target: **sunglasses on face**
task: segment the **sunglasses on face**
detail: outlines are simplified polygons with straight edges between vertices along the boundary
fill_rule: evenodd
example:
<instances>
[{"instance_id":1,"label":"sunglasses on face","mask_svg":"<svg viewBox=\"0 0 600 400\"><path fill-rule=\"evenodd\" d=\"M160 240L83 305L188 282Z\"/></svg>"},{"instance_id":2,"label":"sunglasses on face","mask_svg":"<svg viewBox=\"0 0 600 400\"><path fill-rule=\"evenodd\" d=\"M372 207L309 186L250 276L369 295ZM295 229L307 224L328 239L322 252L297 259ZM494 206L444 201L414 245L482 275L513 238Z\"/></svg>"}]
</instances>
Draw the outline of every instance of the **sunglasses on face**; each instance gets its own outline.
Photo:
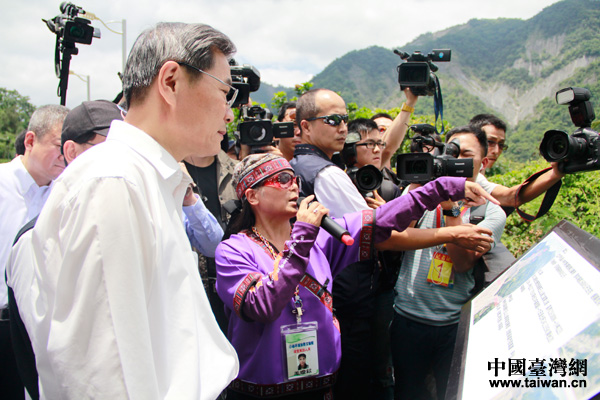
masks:
<instances>
[{"instance_id":1,"label":"sunglasses on face","mask_svg":"<svg viewBox=\"0 0 600 400\"><path fill-rule=\"evenodd\" d=\"M367 149L372 150L377 146L381 149L383 149L386 147L387 143L383 141L376 141L378 142L372 141L366 141L368 142L360 143L356 144L356 146L365 146Z\"/></svg>"},{"instance_id":2,"label":"sunglasses on face","mask_svg":"<svg viewBox=\"0 0 600 400\"><path fill-rule=\"evenodd\" d=\"M286 190L290 188L294 184L298 184L298 178L290 173L288 172L282 172L278 174L267 179L263 182L263 186L269 186L278 188Z\"/></svg>"},{"instance_id":3,"label":"sunglasses on face","mask_svg":"<svg viewBox=\"0 0 600 400\"><path fill-rule=\"evenodd\" d=\"M323 119L325 124L332 126L337 126L341 124L342 122L347 123L349 118L348 114L340 115L342 114L332 114L330 115L308 118L307 121L313 121L319 119Z\"/></svg>"}]
</instances>

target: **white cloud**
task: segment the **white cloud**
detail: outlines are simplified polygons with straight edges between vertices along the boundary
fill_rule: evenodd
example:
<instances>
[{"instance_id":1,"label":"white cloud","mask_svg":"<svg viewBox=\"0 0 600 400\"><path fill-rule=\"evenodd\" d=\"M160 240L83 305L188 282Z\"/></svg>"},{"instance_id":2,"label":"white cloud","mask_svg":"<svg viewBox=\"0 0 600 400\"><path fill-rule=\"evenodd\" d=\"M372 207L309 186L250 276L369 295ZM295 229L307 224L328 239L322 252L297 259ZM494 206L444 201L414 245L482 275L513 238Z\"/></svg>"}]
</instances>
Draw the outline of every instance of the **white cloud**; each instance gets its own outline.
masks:
<instances>
[{"instance_id":1,"label":"white cloud","mask_svg":"<svg viewBox=\"0 0 600 400\"><path fill-rule=\"evenodd\" d=\"M529 18L557 0L507 0L500 2L493 0L411 0L405 1L365 0L227 0L172 0L168 2L155 0L103 1L82 0L73 2L106 21L127 19L127 45L129 49L141 31L160 21L205 22L228 34L239 48L236 58L239 62L252 64L260 70L263 82L290 85L307 81L334 60L353 50L378 45L391 48L405 44L423 33L433 32L466 22L473 18ZM0 18L0 53L3 61L0 65L0 86L15 90L30 97L33 104L57 103L56 90L58 80L54 74L54 36L40 20L54 17L59 13L58 2L53 0L29 0L25 2L10 2L2 0L3 12ZM81 75L91 75L91 98L113 98L121 88L116 72L121 71L121 36L110 32L97 21L92 24L102 29L102 39L94 39L91 46L79 45L79 55L73 56L70 68ZM86 98L86 84L75 77L70 78L66 105L74 107ZM120 30L120 24L111 24L111 29Z\"/></svg>"}]
</instances>

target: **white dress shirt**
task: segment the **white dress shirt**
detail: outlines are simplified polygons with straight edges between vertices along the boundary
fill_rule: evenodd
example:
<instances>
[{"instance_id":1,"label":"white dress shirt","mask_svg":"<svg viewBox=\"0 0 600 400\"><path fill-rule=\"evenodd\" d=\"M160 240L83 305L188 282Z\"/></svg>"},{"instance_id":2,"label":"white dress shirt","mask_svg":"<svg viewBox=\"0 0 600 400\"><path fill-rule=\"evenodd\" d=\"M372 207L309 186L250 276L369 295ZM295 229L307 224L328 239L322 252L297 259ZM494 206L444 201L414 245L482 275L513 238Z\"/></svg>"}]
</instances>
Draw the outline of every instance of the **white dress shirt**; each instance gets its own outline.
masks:
<instances>
[{"instance_id":1,"label":"white dress shirt","mask_svg":"<svg viewBox=\"0 0 600 400\"><path fill-rule=\"evenodd\" d=\"M199 275L196 255L192 250L181 219L181 204L190 179L184 175L175 159L148 134L122 121L113 121L107 140L80 155L57 180L32 233L35 269L31 292L40 293L29 306L18 306L31 309L34 315L30 318L24 318L36 357L41 397L48 398L215 399L237 374L239 366L235 351L221 332L214 318Z\"/></svg>"},{"instance_id":2,"label":"white dress shirt","mask_svg":"<svg viewBox=\"0 0 600 400\"><path fill-rule=\"evenodd\" d=\"M329 166L320 171L315 178L314 188L315 196L318 202L322 204L330 210L330 216L336 218L341 218L345 214L359 211L369 209L365 200L348 176L345 171L336 166Z\"/></svg>"},{"instance_id":3,"label":"white dress shirt","mask_svg":"<svg viewBox=\"0 0 600 400\"><path fill-rule=\"evenodd\" d=\"M25 167L22 161L22 155L8 163L0 164L0 278L0 308L6 307L8 300L7 288L4 279L5 265L16 235L23 225L38 215L49 194L49 186L38 186Z\"/></svg>"}]
</instances>

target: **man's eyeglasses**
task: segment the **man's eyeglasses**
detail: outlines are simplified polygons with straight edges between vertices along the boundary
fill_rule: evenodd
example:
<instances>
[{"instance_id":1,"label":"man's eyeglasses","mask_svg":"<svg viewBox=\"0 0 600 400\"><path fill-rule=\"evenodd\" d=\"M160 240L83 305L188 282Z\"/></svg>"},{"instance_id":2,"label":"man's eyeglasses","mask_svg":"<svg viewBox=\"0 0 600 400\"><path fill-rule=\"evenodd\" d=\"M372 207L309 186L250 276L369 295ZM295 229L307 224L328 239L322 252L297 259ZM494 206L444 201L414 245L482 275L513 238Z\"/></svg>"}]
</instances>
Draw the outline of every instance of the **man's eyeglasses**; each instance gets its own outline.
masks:
<instances>
[{"instance_id":1,"label":"man's eyeglasses","mask_svg":"<svg viewBox=\"0 0 600 400\"><path fill-rule=\"evenodd\" d=\"M294 183L297 184L298 182L298 178L290 173L286 172L282 172L278 174L267 179L263 182L263 186L269 186L278 188L286 190L290 188Z\"/></svg>"},{"instance_id":2,"label":"man's eyeglasses","mask_svg":"<svg viewBox=\"0 0 600 400\"><path fill-rule=\"evenodd\" d=\"M488 140L488 147L493 147L497 146L503 151L507 150L509 146L502 142L500 143L497 142L492 140Z\"/></svg>"},{"instance_id":3,"label":"man's eyeglasses","mask_svg":"<svg viewBox=\"0 0 600 400\"><path fill-rule=\"evenodd\" d=\"M308 118L307 121L313 121L319 119L323 119L325 123L331 126L337 126L341 124L342 122L347 123L349 118L348 114L340 115L342 114L332 114L330 115Z\"/></svg>"},{"instance_id":4,"label":"man's eyeglasses","mask_svg":"<svg viewBox=\"0 0 600 400\"><path fill-rule=\"evenodd\" d=\"M180 62L176 62L179 64L195 70L199 72L209 76L221 83L229 87L229 91L226 96L227 101L226 102L228 107L232 107L238 94L238 89L218 78L209 73L202 70L186 63Z\"/></svg>"},{"instance_id":5,"label":"man's eyeglasses","mask_svg":"<svg viewBox=\"0 0 600 400\"><path fill-rule=\"evenodd\" d=\"M387 143L383 141L373 142L375 141L366 141L368 142L360 143L359 143L354 146L365 146L367 149L372 150L377 146L381 149L383 149L386 147Z\"/></svg>"}]
</instances>

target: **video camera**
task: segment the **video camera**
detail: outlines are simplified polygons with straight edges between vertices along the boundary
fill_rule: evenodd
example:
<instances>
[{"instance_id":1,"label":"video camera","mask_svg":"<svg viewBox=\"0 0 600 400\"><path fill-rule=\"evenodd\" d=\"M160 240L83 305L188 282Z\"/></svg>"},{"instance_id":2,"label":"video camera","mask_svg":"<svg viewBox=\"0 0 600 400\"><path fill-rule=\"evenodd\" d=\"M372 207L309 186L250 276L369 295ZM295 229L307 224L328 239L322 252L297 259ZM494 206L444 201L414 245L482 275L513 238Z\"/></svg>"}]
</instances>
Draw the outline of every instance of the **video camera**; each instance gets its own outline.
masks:
<instances>
[{"instance_id":1,"label":"video camera","mask_svg":"<svg viewBox=\"0 0 600 400\"><path fill-rule=\"evenodd\" d=\"M91 21L78 15L84 15L87 13L81 8L71 3L63 2L60 6L61 14L49 20L42 19L52 33L56 34L55 59L55 70L56 76L60 79L58 93L61 98L61 105L66 105L66 94L68 82L69 67L71 56L78 54L78 50L75 46L76 43L90 45L93 38L100 38L101 34L100 30L90 25Z\"/></svg>"},{"instance_id":2,"label":"video camera","mask_svg":"<svg viewBox=\"0 0 600 400\"><path fill-rule=\"evenodd\" d=\"M59 7L62 14L57 16L50 20L46 20L42 19L46 24L50 31L54 33L65 42L86 44L91 45L93 37L100 38L101 34L100 30L90 25L91 21L85 18L77 16L80 14L84 15L87 13L81 8L71 3L63 2Z\"/></svg>"},{"instance_id":3,"label":"video camera","mask_svg":"<svg viewBox=\"0 0 600 400\"><path fill-rule=\"evenodd\" d=\"M591 129L591 124L595 117L593 107L590 101L591 93L588 89L572 87L559 90L556 94L556 103L562 105L569 104L569 111L573 124L579 128L570 136L566 132L557 130L549 130L545 132L544 137L540 145L540 153L548 162L558 162L558 170L564 173L572 173L582 171L600 170L600 138L599 133Z\"/></svg>"},{"instance_id":4,"label":"video camera","mask_svg":"<svg viewBox=\"0 0 600 400\"><path fill-rule=\"evenodd\" d=\"M257 147L271 144L275 138L290 138L294 137L294 127L292 122L272 122L272 115L268 110L258 106L243 106L241 109L241 117L243 121L237 125L240 137L240 143L251 146Z\"/></svg>"},{"instance_id":5,"label":"video camera","mask_svg":"<svg viewBox=\"0 0 600 400\"><path fill-rule=\"evenodd\" d=\"M451 61L451 50L445 49L443 50L434 50L430 53L425 55L419 51L415 51L412 55L398 50L394 50L395 54L399 55L401 59L407 61L397 66L398 76L398 81L402 90L408 87L415 96L433 96L438 86L438 81L437 77L434 73L439 69L432 61L447 62Z\"/></svg>"},{"instance_id":6,"label":"video camera","mask_svg":"<svg viewBox=\"0 0 600 400\"><path fill-rule=\"evenodd\" d=\"M415 183L421 183L430 181L442 176L467 177L473 177L473 160L470 158L458 159L460 152L460 145L459 140L453 140L449 143L445 144L437 141L432 137L427 135L413 137L413 143L416 141L420 149L425 145L436 146L432 153L408 153L398 155L396 161L396 169L399 179Z\"/></svg>"},{"instance_id":7,"label":"video camera","mask_svg":"<svg viewBox=\"0 0 600 400\"><path fill-rule=\"evenodd\" d=\"M287 122L273 123L272 120L273 115L270 111L259 106L247 106L249 101L250 93L258 90L260 86L260 74L258 70L251 65L246 64L242 65L231 65L230 70L232 78L232 85L238 90L238 94L232 108L242 106L240 112L240 117L242 121L238 125L240 143L254 147L258 147L272 144L274 138L289 138L294 137L294 128L292 122Z\"/></svg>"},{"instance_id":8,"label":"video camera","mask_svg":"<svg viewBox=\"0 0 600 400\"><path fill-rule=\"evenodd\" d=\"M242 65L231 65L230 69L232 80L232 86L239 90L235 101L232 105L232 108L247 104L249 100L250 93L257 91L260 87L260 73L254 66L247 64Z\"/></svg>"}]
</instances>

